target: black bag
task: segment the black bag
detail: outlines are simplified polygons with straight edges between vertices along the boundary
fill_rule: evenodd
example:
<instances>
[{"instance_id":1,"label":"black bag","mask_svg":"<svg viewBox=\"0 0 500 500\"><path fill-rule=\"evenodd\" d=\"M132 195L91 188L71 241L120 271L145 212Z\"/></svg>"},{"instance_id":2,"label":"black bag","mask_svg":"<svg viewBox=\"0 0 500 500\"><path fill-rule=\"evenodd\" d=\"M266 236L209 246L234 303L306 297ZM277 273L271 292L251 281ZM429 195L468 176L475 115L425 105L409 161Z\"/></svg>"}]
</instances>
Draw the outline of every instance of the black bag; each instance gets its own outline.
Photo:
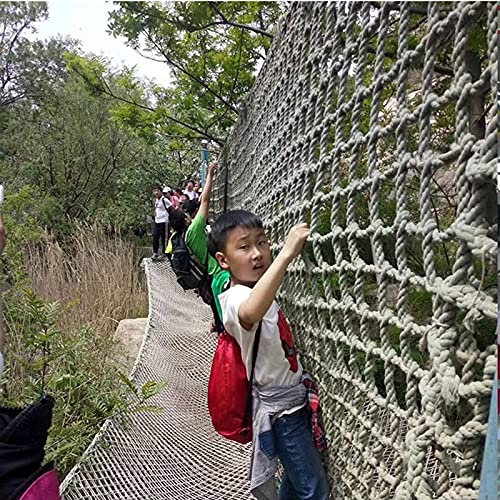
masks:
<instances>
[{"instance_id":1,"label":"black bag","mask_svg":"<svg viewBox=\"0 0 500 500\"><path fill-rule=\"evenodd\" d=\"M212 276L208 274L208 251L205 261L204 267L194 258L193 258L185 241L185 234L177 233L172 236L172 248L171 265L176 275L178 283L186 290L196 290L201 299L211 307L214 318L215 331L219 333L223 331L223 324L218 314L211 286L212 280Z\"/></svg>"},{"instance_id":2,"label":"black bag","mask_svg":"<svg viewBox=\"0 0 500 500\"><path fill-rule=\"evenodd\" d=\"M181 285L183 289L188 290L197 289L208 271L205 269L192 257L185 241L185 235L182 233L177 233L172 236L172 252L171 265L177 277L177 282Z\"/></svg>"},{"instance_id":3,"label":"black bag","mask_svg":"<svg viewBox=\"0 0 500 500\"><path fill-rule=\"evenodd\" d=\"M44 450L52 420L52 413L55 400L50 396L46 395L39 400L22 409L16 409L0 407L0 499L5 500L18 500L40 477L45 476L46 496L35 496L38 498L59 498L57 482L52 461L42 466L45 454Z\"/></svg>"}]
</instances>

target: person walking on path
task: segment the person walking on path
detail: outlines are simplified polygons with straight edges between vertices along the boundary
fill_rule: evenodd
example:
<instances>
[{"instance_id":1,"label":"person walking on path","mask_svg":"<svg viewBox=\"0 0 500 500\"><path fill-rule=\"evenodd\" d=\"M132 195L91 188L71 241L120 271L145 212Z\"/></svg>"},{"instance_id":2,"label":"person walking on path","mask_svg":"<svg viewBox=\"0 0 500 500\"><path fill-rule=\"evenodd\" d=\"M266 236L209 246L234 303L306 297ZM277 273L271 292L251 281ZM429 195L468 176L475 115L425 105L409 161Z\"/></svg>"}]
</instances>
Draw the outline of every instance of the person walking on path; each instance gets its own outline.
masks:
<instances>
[{"instance_id":1,"label":"person walking on path","mask_svg":"<svg viewBox=\"0 0 500 500\"><path fill-rule=\"evenodd\" d=\"M165 249L166 239L168 232L169 212L173 206L171 202L164 196L160 187L157 187L152 191L155 198L154 211L153 242L153 252L152 259L155 260L165 258ZM160 240L161 242L161 253L159 252L160 248Z\"/></svg>"},{"instance_id":2,"label":"person walking on path","mask_svg":"<svg viewBox=\"0 0 500 500\"><path fill-rule=\"evenodd\" d=\"M189 200L197 200L198 198L198 194L194 189L194 182L191 180L189 180L186 185L186 189L182 192L187 196Z\"/></svg>"},{"instance_id":3,"label":"person walking on path","mask_svg":"<svg viewBox=\"0 0 500 500\"><path fill-rule=\"evenodd\" d=\"M173 205L175 209L179 208L180 199L175 190L168 187L165 187L163 190L164 194L166 192L169 199Z\"/></svg>"}]
</instances>

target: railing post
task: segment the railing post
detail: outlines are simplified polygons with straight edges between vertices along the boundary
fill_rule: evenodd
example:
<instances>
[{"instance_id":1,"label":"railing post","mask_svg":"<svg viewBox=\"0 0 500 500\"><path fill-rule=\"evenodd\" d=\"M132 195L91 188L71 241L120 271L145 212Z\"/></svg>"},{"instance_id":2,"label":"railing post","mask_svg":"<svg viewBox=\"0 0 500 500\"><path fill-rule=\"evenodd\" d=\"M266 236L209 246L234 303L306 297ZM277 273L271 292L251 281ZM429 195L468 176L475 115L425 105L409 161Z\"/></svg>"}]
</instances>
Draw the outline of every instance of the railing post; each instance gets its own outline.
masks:
<instances>
[{"instance_id":1,"label":"railing post","mask_svg":"<svg viewBox=\"0 0 500 500\"><path fill-rule=\"evenodd\" d=\"M227 210L228 194L228 175L229 170L228 167L227 162L224 162L224 189L223 208L223 212L224 214Z\"/></svg>"},{"instance_id":2,"label":"railing post","mask_svg":"<svg viewBox=\"0 0 500 500\"><path fill-rule=\"evenodd\" d=\"M498 379L495 375L489 413L488 425L481 471L479 500L497 500L498 458L498 429L497 425L498 421Z\"/></svg>"},{"instance_id":3,"label":"railing post","mask_svg":"<svg viewBox=\"0 0 500 500\"><path fill-rule=\"evenodd\" d=\"M206 172L208 164L208 141L206 140L202 140L201 143L201 170L200 175L201 183L202 187L204 187L206 178Z\"/></svg>"}]
</instances>

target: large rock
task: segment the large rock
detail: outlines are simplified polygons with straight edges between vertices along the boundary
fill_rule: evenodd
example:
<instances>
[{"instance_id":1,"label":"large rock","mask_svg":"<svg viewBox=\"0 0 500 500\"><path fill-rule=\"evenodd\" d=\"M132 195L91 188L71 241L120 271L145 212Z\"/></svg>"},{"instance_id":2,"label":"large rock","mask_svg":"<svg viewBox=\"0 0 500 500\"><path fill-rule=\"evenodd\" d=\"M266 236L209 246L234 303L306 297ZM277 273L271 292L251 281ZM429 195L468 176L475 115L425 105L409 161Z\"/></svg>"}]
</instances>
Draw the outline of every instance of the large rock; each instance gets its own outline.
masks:
<instances>
[{"instance_id":1,"label":"large rock","mask_svg":"<svg viewBox=\"0 0 500 500\"><path fill-rule=\"evenodd\" d=\"M120 321L115 333L115 337L119 339L124 348L120 354L119 360L129 372L132 368L139 352L144 336L147 322L147 318L137 318L135 319L125 319Z\"/></svg>"}]
</instances>

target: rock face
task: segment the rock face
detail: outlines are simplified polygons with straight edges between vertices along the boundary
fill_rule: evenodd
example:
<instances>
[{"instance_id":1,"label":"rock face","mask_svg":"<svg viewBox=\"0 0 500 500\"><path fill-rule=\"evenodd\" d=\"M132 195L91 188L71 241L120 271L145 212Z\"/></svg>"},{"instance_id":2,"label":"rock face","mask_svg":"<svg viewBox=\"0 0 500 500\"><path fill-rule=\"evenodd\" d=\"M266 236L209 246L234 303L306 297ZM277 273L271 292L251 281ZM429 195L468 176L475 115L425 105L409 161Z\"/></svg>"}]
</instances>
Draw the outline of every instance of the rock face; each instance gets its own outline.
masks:
<instances>
[{"instance_id":1,"label":"rock face","mask_svg":"<svg viewBox=\"0 0 500 500\"><path fill-rule=\"evenodd\" d=\"M138 318L134 319L125 319L120 321L115 333L115 337L120 341L123 346L122 352L119 357L120 361L129 372L132 368L139 352L144 336L147 322L147 318Z\"/></svg>"}]
</instances>

